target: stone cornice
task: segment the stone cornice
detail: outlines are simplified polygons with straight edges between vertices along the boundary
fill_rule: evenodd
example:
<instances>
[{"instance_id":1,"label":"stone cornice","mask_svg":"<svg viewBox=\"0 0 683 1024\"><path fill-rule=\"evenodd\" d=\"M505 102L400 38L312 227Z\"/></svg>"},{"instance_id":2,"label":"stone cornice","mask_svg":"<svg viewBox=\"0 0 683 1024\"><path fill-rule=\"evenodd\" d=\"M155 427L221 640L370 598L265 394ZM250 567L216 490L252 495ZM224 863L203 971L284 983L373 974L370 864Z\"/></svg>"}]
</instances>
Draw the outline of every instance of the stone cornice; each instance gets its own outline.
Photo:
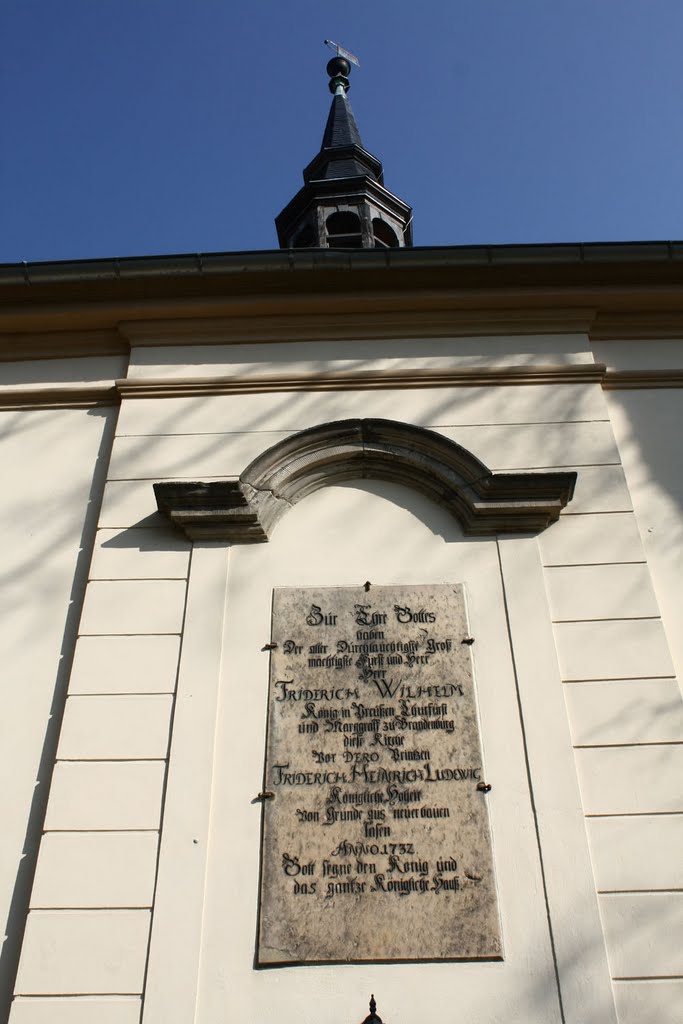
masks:
<instances>
[{"instance_id":1,"label":"stone cornice","mask_svg":"<svg viewBox=\"0 0 683 1024\"><path fill-rule=\"evenodd\" d=\"M269 374L251 374L204 378L128 378L116 382L119 393L126 399L252 393L275 391L299 391L425 388L503 385L598 383L604 378L605 367L600 364L588 363L550 366L519 366L447 368L382 369L367 371L334 370L328 373Z\"/></svg>"},{"instance_id":2,"label":"stone cornice","mask_svg":"<svg viewBox=\"0 0 683 1024\"><path fill-rule=\"evenodd\" d=\"M604 390L634 389L683 388L683 369L649 371L645 370L631 371L607 370L603 385Z\"/></svg>"},{"instance_id":3,"label":"stone cornice","mask_svg":"<svg viewBox=\"0 0 683 1024\"><path fill-rule=\"evenodd\" d=\"M606 390L627 389L683 388L683 370L629 371L607 370L603 364L588 363L550 366L529 366L444 368L361 371L338 370L330 373L255 375L251 374L206 378L126 378L100 385L49 385L0 388L0 410L47 408L85 408L117 405L123 400L176 398L276 392L438 388L503 386L556 385L598 383Z\"/></svg>"},{"instance_id":4,"label":"stone cornice","mask_svg":"<svg viewBox=\"0 0 683 1024\"><path fill-rule=\"evenodd\" d=\"M102 385L71 385L23 387L0 389L0 411L51 408L90 408L119 405L121 397L115 384L104 384Z\"/></svg>"}]
</instances>

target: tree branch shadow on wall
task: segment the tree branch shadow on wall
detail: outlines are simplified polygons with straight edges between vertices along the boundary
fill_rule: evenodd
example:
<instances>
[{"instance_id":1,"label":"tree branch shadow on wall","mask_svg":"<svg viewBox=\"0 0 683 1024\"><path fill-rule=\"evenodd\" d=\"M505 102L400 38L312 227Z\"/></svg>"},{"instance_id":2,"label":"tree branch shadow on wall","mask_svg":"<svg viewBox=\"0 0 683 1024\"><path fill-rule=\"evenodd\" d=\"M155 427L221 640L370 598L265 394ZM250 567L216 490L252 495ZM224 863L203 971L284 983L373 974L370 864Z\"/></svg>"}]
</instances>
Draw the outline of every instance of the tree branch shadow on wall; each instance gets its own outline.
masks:
<instances>
[{"instance_id":1,"label":"tree branch shadow on wall","mask_svg":"<svg viewBox=\"0 0 683 1024\"><path fill-rule=\"evenodd\" d=\"M8 1005L19 956L24 925L53 767L81 605L106 469L106 458L102 464L102 453L107 450L103 439L100 457L95 470L69 607L59 668L55 684L52 713L46 732L38 777L27 830L23 857L8 917L7 934L11 937L5 942L0 961L0 1021ZM272 395L266 421L271 422L271 415L284 416L287 425L282 428L285 433L308 426L312 415L317 423L331 417L325 415L329 392ZM445 426L454 420L463 423L473 389L457 389L431 408L428 426ZM127 529L138 531L134 537L123 529L118 538L104 543L158 551L160 538L156 531L154 540L141 537L141 528L162 525L154 508L150 479L150 514ZM642 447L648 459L652 459L655 480L665 490L666 468L657 457L657 431L651 431ZM476 543L476 539L461 537L455 523L452 533L443 527L436 513L433 520L425 519L425 525L448 543L454 540ZM245 432L254 431L267 434L263 426L264 406L246 418L239 424ZM230 442L229 434L204 434L206 450L220 451ZM548 407L547 414L550 422L565 418L571 419L571 404L564 401L561 408ZM183 429L175 414L170 414L158 432L173 434ZM576 949L576 963L591 955L591 950ZM151 436L141 436L137 440L141 448L150 446ZM181 469L195 478L192 466L194 455ZM373 413L373 391L366 394L369 415ZM510 389L501 386L498 390L501 402L505 401ZM386 1016L390 1021L399 1019L387 1007ZM359 358L357 365L362 370L367 360ZM178 535L167 526L169 539ZM394 415L401 419L401 408L395 408ZM375 486L366 481L363 485L369 489ZM514 432L514 420L509 427ZM8 988L9 997L3 997ZM395 404L400 405L400 395Z\"/></svg>"},{"instance_id":2,"label":"tree branch shadow on wall","mask_svg":"<svg viewBox=\"0 0 683 1024\"><path fill-rule=\"evenodd\" d=\"M24 935L33 883L59 738L93 546L106 478L115 426L115 419L108 410L90 409L86 415L104 418L104 424L91 478L66 615L61 646L50 706L19 864L4 930L4 939L0 953L0 1023L5 1024L9 1016ZM32 565L41 564L52 548L70 541L71 521L67 520L58 536L51 533L44 546L44 555L32 553ZM21 584L24 572L31 570L30 564L23 567L20 563L16 571L17 582ZM35 637L29 636L17 642L29 645L35 642ZM30 413L24 415L26 429L30 429ZM45 591L40 589L40 599L46 600ZM37 601L36 595L27 595L27 599Z\"/></svg>"}]
</instances>

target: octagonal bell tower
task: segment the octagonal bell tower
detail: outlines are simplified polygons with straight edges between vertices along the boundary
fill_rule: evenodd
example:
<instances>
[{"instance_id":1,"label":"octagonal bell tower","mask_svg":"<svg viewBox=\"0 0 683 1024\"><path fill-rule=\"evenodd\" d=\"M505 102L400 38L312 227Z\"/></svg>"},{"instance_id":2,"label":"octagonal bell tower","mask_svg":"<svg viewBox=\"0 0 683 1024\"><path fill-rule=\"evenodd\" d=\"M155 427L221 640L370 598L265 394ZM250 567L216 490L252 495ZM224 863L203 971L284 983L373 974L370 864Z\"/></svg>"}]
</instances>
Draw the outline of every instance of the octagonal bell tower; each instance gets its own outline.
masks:
<instances>
[{"instance_id":1,"label":"octagonal bell tower","mask_svg":"<svg viewBox=\"0 0 683 1024\"><path fill-rule=\"evenodd\" d=\"M382 162L364 148L348 98L350 62L339 54L328 62L329 87L333 97L320 151L303 171L304 185L277 217L275 222L280 248L392 248L412 245L412 209L384 187Z\"/></svg>"}]
</instances>

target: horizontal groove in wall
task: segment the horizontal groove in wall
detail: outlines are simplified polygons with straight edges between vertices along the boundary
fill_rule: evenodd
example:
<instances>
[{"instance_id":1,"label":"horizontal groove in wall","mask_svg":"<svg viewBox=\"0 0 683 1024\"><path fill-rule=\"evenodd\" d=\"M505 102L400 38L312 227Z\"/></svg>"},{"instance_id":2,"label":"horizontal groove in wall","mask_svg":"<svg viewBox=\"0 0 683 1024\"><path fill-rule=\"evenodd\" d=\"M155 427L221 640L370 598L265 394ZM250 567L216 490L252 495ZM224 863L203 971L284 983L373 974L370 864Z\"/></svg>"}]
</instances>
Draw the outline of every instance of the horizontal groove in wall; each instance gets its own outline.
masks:
<instances>
[{"instance_id":1,"label":"horizontal groove in wall","mask_svg":"<svg viewBox=\"0 0 683 1024\"><path fill-rule=\"evenodd\" d=\"M42 915L50 916L54 913L61 913L79 916L91 916L98 913L102 913L102 909L84 908L79 907L77 908L41 908L39 911L32 908L31 913L38 913ZM105 907L105 912L112 914L118 914L131 913L127 908L111 907ZM92 993L98 995L101 993Z\"/></svg>"},{"instance_id":2,"label":"horizontal groove in wall","mask_svg":"<svg viewBox=\"0 0 683 1024\"><path fill-rule=\"evenodd\" d=\"M574 618L563 619L561 618L551 620L554 624L571 623L611 622L648 621L660 621L661 615L653 615L651 616L626 616L618 617L614 616L606 617L593 617L584 619Z\"/></svg>"},{"instance_id":3,"label":"horizontal groove in wall","mask_svg":"<svg viewBox=\"0 0 683 1024\"><path fill-rule=\"evenodd\" d=\"M683 888L677 887L674 888L669 887L660 889L650 888L609 889L597 889L598 895L614 895L631 894L644 895L651 893L658 895L669 893L678 893L683 892Z\"/></svg>"},{"instance_id":4,"label":"horizontal groove in wall","mask_svg":"<svg viewBox=\"0 0 683 1024\"><path fill-rule=\"evenodd\" d=\"M93 636L102 637L112 637L113 641L123 637L179 637L180 633L176 631L175 633L79 633L79 637L89 637ZM93 583L99 583L99 580L93 580ZM127 529L127 526L123 526L122 529ZM132 583L138 583L135 579Z\"/></svg>"},{"instance_id":5,"label":"horizontal groove in wall","mask_svg":"<svg viewBox=\"0 0 683 1024\"><path fill-rule=\"evenodd\" d=\"M126 575L102 577L104 576L88 577L88 582L136 582L159 581L175 581L188 579L188 573L181 575L159 576L132 576ZM136 634L139 635L170 635L168 634ZM130 528L122 528L122 532L127 532ZM109 635L132 635L130 634L106 634ZM92 634L82 634L85 635L94 635Z\"/></svg>"},{"instance_id":6,"label":"horizontal groove in wall","mask_svg":"<svg viewBox=\"0 0 683 1024\"><path fill-rule=\"evenodd\" d=\"M84 1000L88 999L92 1002L109 999L134 999L140 1002L143 994L142 990L138 991L126 992L96 992L85 994L81 992L67 992L59 991L47 993L36 993L28 992L14 997L14 1002L22 1002L24 1003L40 999L51 1000ZM94 1020L92 1024L97 1024Z\"/></svg>"},{"instance_id":7,"label":"horizontal groove in wall","mask_svg":"<svg viewBox=\"0 0 683 1024\"><path fill-rule=\"evenodd\" d=\"M638 981L643 982L666 981L679 980L683 979L683 975L674 974L676 975L659 975L617 976L612 976L612 981ZM656 1022L643 1022L643 1024L656 1024Z\"/></svg>"},{"instance_id":8,"label":"horizontal groove in wall","mask_svg":"<svg viewBox=\"0 0 683 1024\"><path fill-rule=\"evenodd\" d=\"M109 833L137 833L141 832L148 833L160 833L159 826L153 827L136 826L128 828L120 826L118 827L92 829L94 828L47 828L43 830L43 835L56 833L63 834L90 834L99 835ZM85 762L89 764L95 762Z\"/></svg>"},{"instance_id":9,"label":"horizontal groove in wall","mask_svg":"<svg viewBox=\"0 0 683 1024\"><path fill-rule=\"evenodd\" d=\"M163 480L182 480L195 481L198 475L184 475L180 474L167 477L159 475L152 476L130 477L108 477L107 482L121 483L126 482L139 484L147 482L151 483ZM213 475L201 474L201 481L218 480L237 480L238 476L235 474ZM153 525L157 529L166 522L163 519ZM137 523L134 528L140 528ZM111 529L108 526L101 529Z\"/></svg>"},{"instance_id":10,"label":"horizontal groove in wall","mask_svg":"<svg viewBox=\"0 0 683 1024\"><path fill-rule=\"evenodd\" d=\"M564 562L543 562L543 568L566 568L570 569L586 567L598 567L600 568L613 565L647 565L647 559L629 559L617 561L612 559L608 561L592 562L574 562L570 563ZM555 621L593 621L591 620L552 620Z\"/></svg>"},{"instance_id":11,"label":"horizontal groove in wall","mask_svg":"<svg viewBox=\"0 0 683 1024\"><path fill-rule=\"evenodd\" d=\"M560 513L560 517L571 516L577 518L588 516L609 515L615 515L619 514L628 515L634 515L633 509L609 509L581 512L576 512L572 511L571 504L565 507ZM589 467L577 467L580 469Z\"/></svg>"},{"instance_id":12,"label":"horizontal groove in wall","mask_svg":"<svg viewBox=\"0 0 683 1024\"><path fill-rule=\"evenodd\" d=\"M43 906L35 905L30 908L31 912L36 911L46 911L59 913L63 911L86 912L109 912L121 910L127 911L142 910L149 910L153 905L153 900L147 903L133 904L126 906L122 906L118 905L114 906L109 905L81 907L77 906Z\"/></svg>"},{"instance_id":13,"label":"horizontal groove in wall","mask_svg":"<svg viewBox=\"0 0 683 1024\"><path fill-rule=\"evenodd\" d=\"M616 677L612 676L604 677L595 677L567 678L562 680L562 684L576 684L600 682L600 683L609 682L624 682L648 680L676 680L676 676L669 675L649 675L626 677Z\"/></svg>"},{"instance_id":14,"label":"horizontal groove in wall","mask_svg":"<svg viewBox=\"0 0 683 1024\"><path fill-rule=\"evenodd\" d=\"M104 691L88 692L81 690L74 692L68 692L68 699L81 698L118 697L128 697L132 696L139 697L150 696L154 697L159 696L172 696L175 692L175 684L172 689L166 690L143 691L139 690L125 691Z\"/></svg>"},{"instance_id":15,"label":"horizontal groove in wall","mask_svg":"<svg viewBox=\"0 0 683 1024\"><path fill-rule=\"evenodd\" d=\"M82 633L78 633L78 638L82 637L103 636L121 637L130 636L180 636L181 632L177 630L160 633L161 632L148 633L144 632L138 633L108 633L104 632ZM137 579L130 582L137 582L140 580ZM92 582L100 582L98 579Z\"/></svg>"},{"instance_id":16,"label":"horizontal groove in wall","mask_svg":"<svg viewBox=\"0 0 683 1024\"><path fill-rule=\"evenodd\" d=\"M620 515L627 516L633 516L634 514L633 509L601 510L596 511L576 512L570 513L569 509L572 506L567 506L562 513L563 515L571 514L578 518L582 517L603 516L607 515L612 516Z\"/></svg>"},{"instance_id":17,"label":"horizontal groove in wall","mask_svg":"<svg viewBox=\"0 0 683 1024\"><path fill-rule=\"evenodd\" d=\"M637 977L621 978L617 978L612 980L632 982L635 984L646 983L644 984L661 982L664 983L679 980L678 976L657 976L653 977L649 976L635 976Z\"/></svg>"},{"instance_id":18,"label":"horizontal groove in wall","mask_svg":"<svg viewBox=\"0 0 683 1024\"><path fill-rule=\"evenodd\" d=\"M139 1001L142 995L142 991L132 992L103 992L89 993L85 994L81 992L64 992L63 991L48 993L23 993L15 997L15 1002L21 1002L34 1001L39 999L52 1000L89 1000L90 1002L107 999L120 999L131 998Z\"/></svg>"},{"instance_id":19,"label":"horizontal groove in wall","mask_svg":"<svg viewBox=\"0 0 683 1024\"><path fill-rule=\"evenodd\" d=\"M683 811L678 810L670 811L661 811L648 810L644 811L619 811L612 813L608 812L592 813L585 813L584 818L613 818L618 817L629 818L634 817L679 816L683 815Z\"/></svg>"},{"instance_id":20,"label":"horizontal groove in wall","mask_svg":"<svg viewBox=\"0 0 683 1024\"><path fill-rule=\"evenodd\" d=\"M128 763L152 763L156 762L165 763L168 758L167 753L164 756L147 758L138 756L132 757L108 758L70 758L58 757L55 763L78 763L90 765L109 763L117 764Z\"/></svg>"},{"instance_id":21,"label":"horizontal groove in wall","mask_svg":"<svg viewBox=\"0 0 683 1024\"><path fill-rule=\"evenodd\" d=\"M650 741L640 742L606 743L584 744L574 744L572 748L576 750L587 749L603 749L626 748L656 747L665 746L679 746L683 745L683 739L679 740Z\"/></svg>"},{"instance_id":22,"label":"horizontal groove in wall","mask_svg":"<svg viewBox=\"0 0 683 1024\"><path fill-rule=\"evenodd\" d=\"M575 461L568 463L554 463L550 465L544 465L540 467L537 465L515 465L514 467L502 469L493 469L494 472L508 473L513 472L529 473L550 472L557 470L577 469L579 472L583 469L588 469L592 468L601 469L607 467L620 467L621 463L617 461L594 462L580 463Z\"/></svg>"},{"instance_id":23,"label":"horizontal groove in wall","mask_svg":"<svg viewBox=\"0 0 683 1024\"><path fill-rule=\"evenodd\" d=\"M585 425L601 423L610 424L610 420L606 418L594 419L534 420L516 420L473 422L451 422L424 424L424 428L437 431L446 429L450 430L476 428L495 428L522 427L571 426L579 424ZM162 431L156 431L148 433L116 433L115 438L124 438L128 439L197 437L228 436L241 436L245 434L278 434L289 433L288 429L262 429L250 428L244 430L236 431L232 430L216 431L181 431L170 433ZM303 428L291 428L291 433Z\"/></svg>"}]
</instances>

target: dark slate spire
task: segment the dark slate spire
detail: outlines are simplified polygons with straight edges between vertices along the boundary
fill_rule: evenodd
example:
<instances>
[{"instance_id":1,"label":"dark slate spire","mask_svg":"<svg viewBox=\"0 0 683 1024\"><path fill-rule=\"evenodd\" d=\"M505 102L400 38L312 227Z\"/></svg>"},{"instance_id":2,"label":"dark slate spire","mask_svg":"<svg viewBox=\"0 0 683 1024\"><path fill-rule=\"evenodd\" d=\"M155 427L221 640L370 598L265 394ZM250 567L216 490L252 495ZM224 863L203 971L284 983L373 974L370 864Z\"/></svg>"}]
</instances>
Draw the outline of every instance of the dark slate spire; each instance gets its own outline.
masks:
<instances>
[{"instance_id":1,"label":"dark slate spire","mask_svg":"<svg viewBox=\"0 0 683 1024\"><path fill-rule=\"evenodd\" d=\"M321 150L343 146L357 145L362 147L361 137L348 99L345 91L334 95L323 137Z\"/></svg>"},{"instance_id":2,"label":"dark slate spire","mask_svg":"<svg viewBox=\"0 0 683 1024\"><path fill-rule=\"evenodd\" d=\"M304 171L304 180L342 178L349 178L366 174L382 183L383 173L381 162L363 148L360 134L347 95L350 84L347 76L350 70L350 63L344 57L336 57L329 61L327 67L333 99L324 133L320 152Z\"/></svg>"},{"instance_id":3,"label":"dark slate spire","mask_svg":"<svg viewBox=\"0 0 683 1024\"><path fill-rule=\"evenodd\" d=\"M382 162L364 148L348 97L350 62L339 54L328 62L329 87L333 97L319 152L303 171L305 185L275 220L281 248L300 247L368 248L397 247L412 244L410 207L384 189Z\"/></svg>"}]
</instances>

